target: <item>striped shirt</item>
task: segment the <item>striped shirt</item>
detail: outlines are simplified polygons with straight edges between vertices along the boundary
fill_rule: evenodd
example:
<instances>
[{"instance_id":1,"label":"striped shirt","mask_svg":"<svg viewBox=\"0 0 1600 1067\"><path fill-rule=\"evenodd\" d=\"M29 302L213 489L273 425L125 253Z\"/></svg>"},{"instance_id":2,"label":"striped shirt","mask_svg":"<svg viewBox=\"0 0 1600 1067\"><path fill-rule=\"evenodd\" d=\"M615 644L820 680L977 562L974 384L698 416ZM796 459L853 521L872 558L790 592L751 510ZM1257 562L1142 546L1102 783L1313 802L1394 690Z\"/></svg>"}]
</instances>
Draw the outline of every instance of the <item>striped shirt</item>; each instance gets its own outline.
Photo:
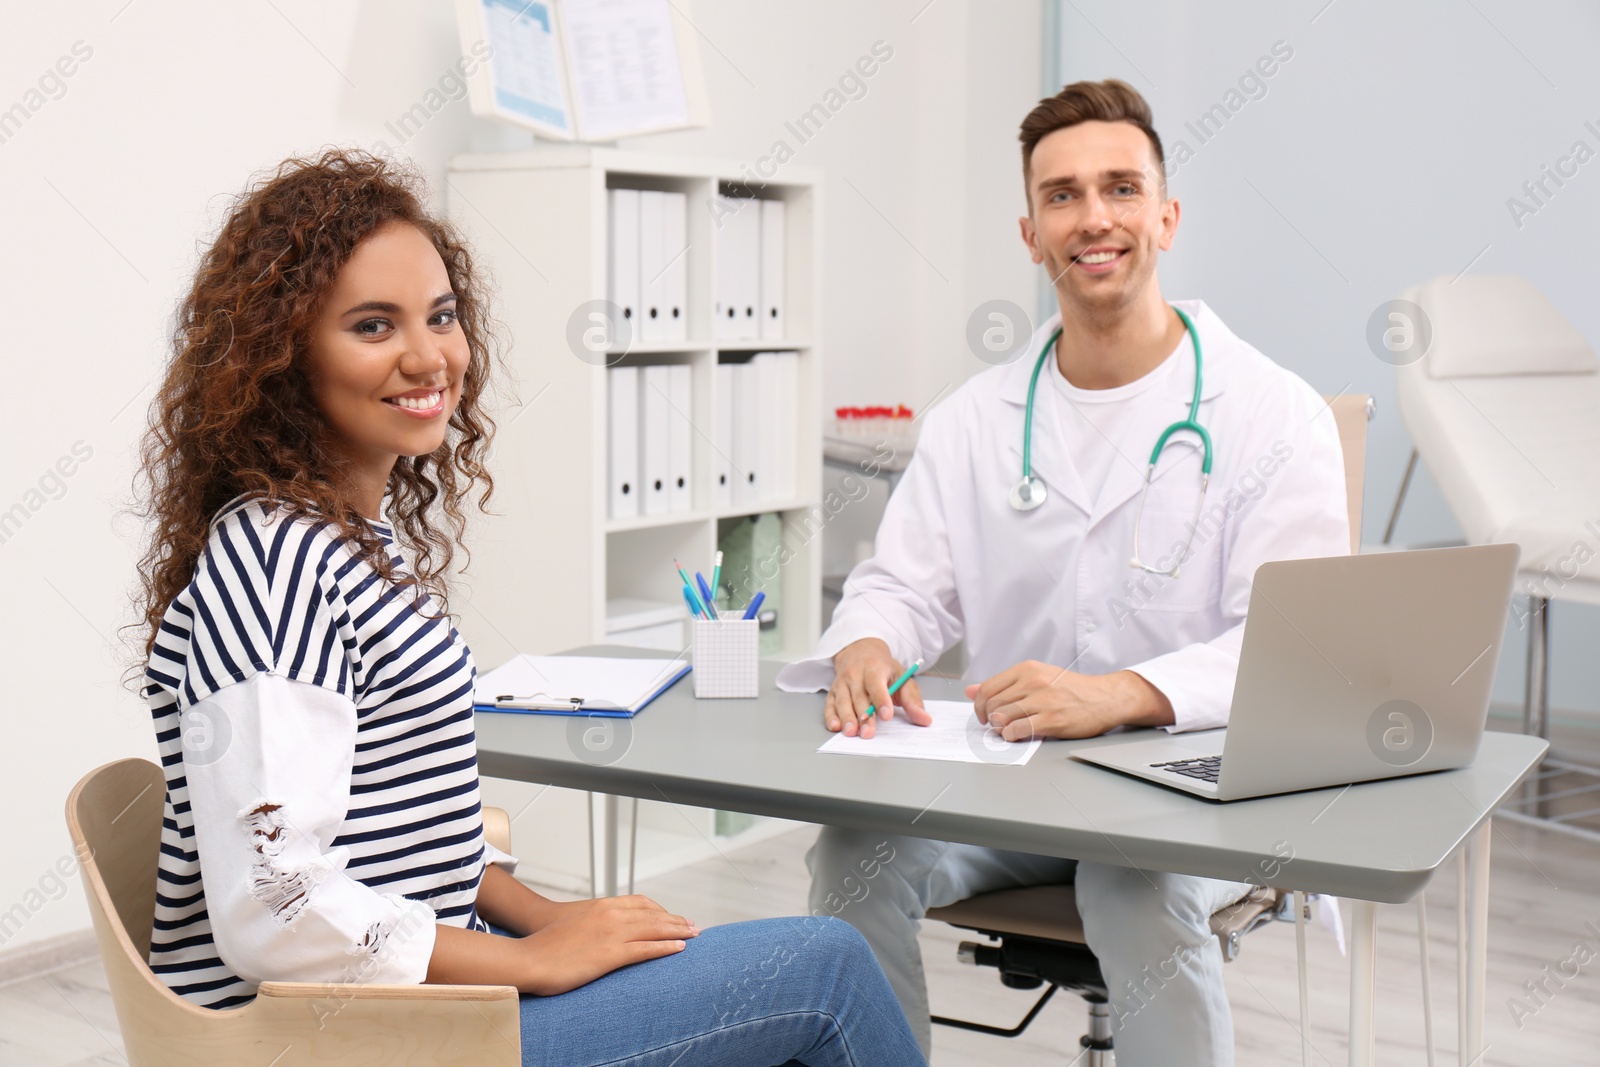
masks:
<instances>
[{"instance_id":1,"label":"striped shirt","mask_svg":"<svg viewBox=\"0 0 1600 1067\"><path fill-rule=\"evenodd\" d=\"M171 989L197 1004L222 1009L249 1001L261 980L421 982L425 975L436 923L484 930L473 906L486 862L515 864L483 839L472 705L473 657L447 618L431 618L431 602L383 580L333 526L254 498L235 501L218 514L191 583L170 604L149 657L143 690L152 713L167 784L149 965ZM371 523L390 553L396 550L387 524Z\"/></svg>"}]
</instances>

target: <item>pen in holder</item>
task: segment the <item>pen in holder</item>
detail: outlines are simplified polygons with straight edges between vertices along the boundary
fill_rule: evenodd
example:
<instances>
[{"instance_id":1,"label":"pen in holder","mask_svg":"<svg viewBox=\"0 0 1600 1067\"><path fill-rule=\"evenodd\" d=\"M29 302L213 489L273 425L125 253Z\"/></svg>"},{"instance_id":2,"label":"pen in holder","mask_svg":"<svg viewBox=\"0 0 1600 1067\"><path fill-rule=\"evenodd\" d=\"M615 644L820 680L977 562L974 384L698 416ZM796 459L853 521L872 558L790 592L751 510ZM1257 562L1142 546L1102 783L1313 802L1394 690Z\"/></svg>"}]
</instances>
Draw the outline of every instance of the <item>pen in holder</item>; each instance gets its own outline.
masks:
<instances>
[{"instance_id":1,"label":"pen in holder","mask_svg":"<svg viewBox=\"0 0 1600 1067\"><path fill-rule=\"evenodd\" d=\"M696 698L756 698L759 694L759 622L755 619L722 618L693 620L693 668L694 690Z\"/></svg>"}]
</instances>

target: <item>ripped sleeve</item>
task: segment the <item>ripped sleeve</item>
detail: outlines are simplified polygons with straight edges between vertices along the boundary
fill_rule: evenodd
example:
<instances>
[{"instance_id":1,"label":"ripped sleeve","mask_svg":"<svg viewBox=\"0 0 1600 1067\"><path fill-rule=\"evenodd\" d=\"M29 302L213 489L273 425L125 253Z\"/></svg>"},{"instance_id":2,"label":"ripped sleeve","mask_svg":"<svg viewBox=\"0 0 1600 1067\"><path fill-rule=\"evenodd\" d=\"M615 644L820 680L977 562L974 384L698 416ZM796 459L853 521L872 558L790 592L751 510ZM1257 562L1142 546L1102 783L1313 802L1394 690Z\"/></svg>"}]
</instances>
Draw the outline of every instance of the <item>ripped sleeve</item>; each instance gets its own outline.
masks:
<instances>
[{"instance_id":1,"label":"ripped sleeve","mask_svg":"<svg viewBox=\"0 0 1600 1067\"><path fill-rule=\"evenodd\" d=\"M249 895L267 908L272 917L283 926L290 926L310 901L310 892L324 868L317 865L293 867L283 862L281 857L288 839L289 828L280 805L262 798L238 813L255 856L249 878Z\"/></svg>"},{"instance_id":2,"label":"ripped sleeve","mask_svg":"<svg viewBox=\"0 0 1600 1067\"><path fill-rule=\"evenodd\" d=\"M185 769L206 907L220 960L246 981L375 982L415 984L424 981L435 937L435 915L426 903L374 890L345 873L346 851L332 845L347 810L356 732L355 704L339 693L269 672L223 688L183 714Z\"/></svg>"}]
</instances>

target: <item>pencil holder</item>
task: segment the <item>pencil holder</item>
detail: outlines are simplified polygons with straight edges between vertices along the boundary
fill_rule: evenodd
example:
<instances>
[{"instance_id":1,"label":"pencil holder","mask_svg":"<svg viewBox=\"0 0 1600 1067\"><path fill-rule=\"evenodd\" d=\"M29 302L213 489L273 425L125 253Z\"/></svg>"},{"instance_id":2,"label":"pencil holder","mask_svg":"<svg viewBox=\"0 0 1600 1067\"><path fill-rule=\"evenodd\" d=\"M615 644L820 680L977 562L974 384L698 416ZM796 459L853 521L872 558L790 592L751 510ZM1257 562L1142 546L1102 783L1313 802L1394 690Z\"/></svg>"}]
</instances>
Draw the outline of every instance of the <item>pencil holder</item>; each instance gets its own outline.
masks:
<instances>
[{"instance_id":1,"label":"pencil holder","mask_svg":"<svg viewBox=\"0 0 1600 1067\"><path fill-rule=\"evenodd\" d=\"M700 698L756 698L759 694L759 624L757 620L730 619L718 620L697 619L693 623L693 672L695 697Z\"/></svg>"}]
</instances>

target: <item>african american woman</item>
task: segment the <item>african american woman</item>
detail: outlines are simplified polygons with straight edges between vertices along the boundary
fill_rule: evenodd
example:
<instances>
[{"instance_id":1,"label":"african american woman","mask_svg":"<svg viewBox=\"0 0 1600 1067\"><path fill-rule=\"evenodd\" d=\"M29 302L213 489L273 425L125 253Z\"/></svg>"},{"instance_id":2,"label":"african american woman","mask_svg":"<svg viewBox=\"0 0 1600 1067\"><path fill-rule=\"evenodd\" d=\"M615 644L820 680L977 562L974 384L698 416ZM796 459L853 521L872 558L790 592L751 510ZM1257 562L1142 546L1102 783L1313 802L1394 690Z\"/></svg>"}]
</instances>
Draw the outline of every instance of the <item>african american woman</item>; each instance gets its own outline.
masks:
<instances>
[{"instance_id":1,"label":"african american woman","mask_svg":"<svg viewBox=\"0 0 1600 1067\"><path fill-rule=\"evenodd\" d=\"M488 504L492 330L483 278L452 226L428 213L416 178L366 153L329 150L315 160L288 160L234 203L183 301L143 452L144 507L153 529L141 572L145 650L143 690L152 712L167 785L150 966L172 990L198 1005L224 1010L250 1001L261 981L505 984L522 990L522 1049L526 1065L870 1064L881 1067L924 1062L878 964L857 932L831 916L770 919L704 929L641 895L557 903L514 878L516 861L483 839L472 703L475 664L448 611L446 580L472 508Z\"/></svg>"}]
</instances>

